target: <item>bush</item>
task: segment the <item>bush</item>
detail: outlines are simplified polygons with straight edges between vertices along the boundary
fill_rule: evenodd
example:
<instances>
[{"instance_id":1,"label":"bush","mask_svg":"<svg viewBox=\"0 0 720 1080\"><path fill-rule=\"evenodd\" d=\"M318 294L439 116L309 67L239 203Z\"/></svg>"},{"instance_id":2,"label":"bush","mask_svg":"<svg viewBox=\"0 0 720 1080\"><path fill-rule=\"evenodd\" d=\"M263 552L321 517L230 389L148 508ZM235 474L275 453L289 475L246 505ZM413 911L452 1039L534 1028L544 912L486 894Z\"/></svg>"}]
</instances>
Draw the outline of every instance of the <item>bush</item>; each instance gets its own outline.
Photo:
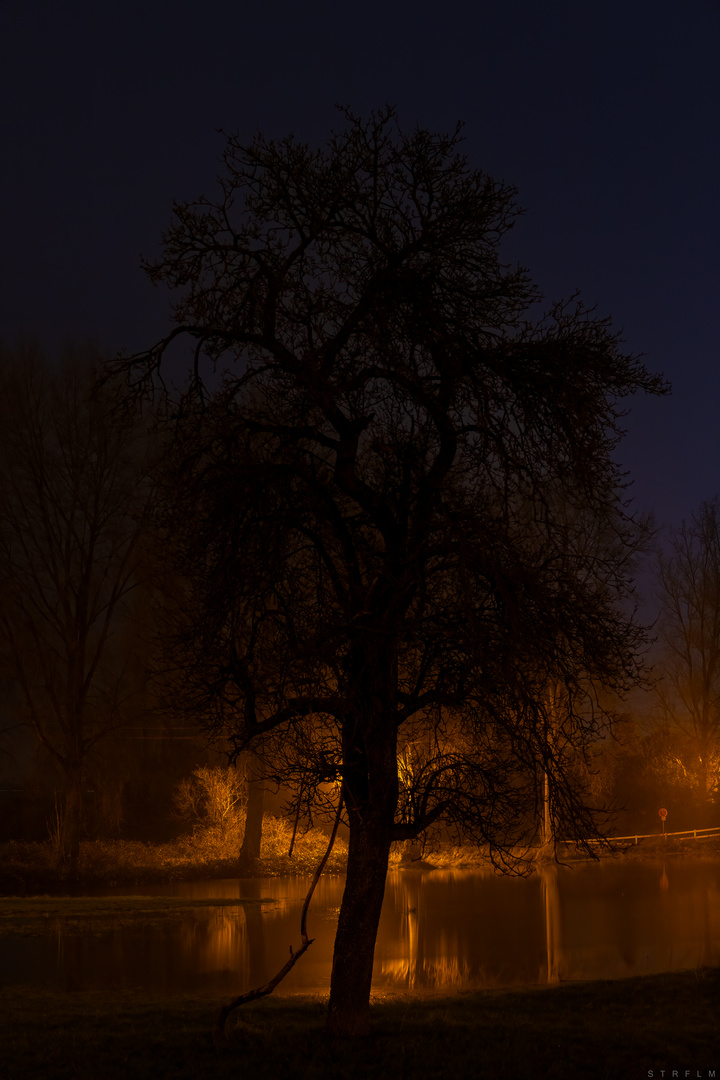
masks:
<instances>
[{"instance_id":1,"label":"bush","mask_svg":"<svg viewBox=\"0 0 720 1080\"><path fill-rule=\"evenodd\" d=\"M224 767L201 766L195 769L190 777L184 779L177 785L173 798L176 816L203 828L213 828L219 830L235 827L241 814L244 819L245 793L245 775L232 766Z\"/></svg>"}]
</instances>

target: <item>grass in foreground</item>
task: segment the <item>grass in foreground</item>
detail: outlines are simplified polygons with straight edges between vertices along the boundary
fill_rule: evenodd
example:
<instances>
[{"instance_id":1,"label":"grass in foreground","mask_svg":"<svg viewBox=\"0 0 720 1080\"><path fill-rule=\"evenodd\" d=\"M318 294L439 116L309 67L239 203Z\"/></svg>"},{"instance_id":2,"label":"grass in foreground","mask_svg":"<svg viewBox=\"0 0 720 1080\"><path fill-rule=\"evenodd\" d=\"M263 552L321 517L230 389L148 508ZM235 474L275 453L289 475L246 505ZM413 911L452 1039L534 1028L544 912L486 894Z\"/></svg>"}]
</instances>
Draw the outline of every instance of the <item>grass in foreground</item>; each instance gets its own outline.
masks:
<instances>
[{"instance_id":1,"label":"grass in foreground","mask_svg":"<svg viewBox=\"0 0 720 1080\"><path fill-rule=\"evenodd\" d=\"M716 1012L720 994L720 970L706 970L608 982L569 984L551 989L473 992L449 998L392 998L375 1004L373 1036L353 1043L328 1039L324 1033L325 1004L315 1000L274 997L243 1008L239 1027L230 1022L231 1046L218 1052L210 1036L218 998L160 997L139 993L52 993L14 987L0 991L0 1075L7 1080L158 1080L204 1080L208 1078L269 1077L273 1080L424 1080L428 1078L590 1078L600 1080L640 1079L677 1069L679 1076L720 1076L720 1031Z\"/></svg>"}]
</instances>

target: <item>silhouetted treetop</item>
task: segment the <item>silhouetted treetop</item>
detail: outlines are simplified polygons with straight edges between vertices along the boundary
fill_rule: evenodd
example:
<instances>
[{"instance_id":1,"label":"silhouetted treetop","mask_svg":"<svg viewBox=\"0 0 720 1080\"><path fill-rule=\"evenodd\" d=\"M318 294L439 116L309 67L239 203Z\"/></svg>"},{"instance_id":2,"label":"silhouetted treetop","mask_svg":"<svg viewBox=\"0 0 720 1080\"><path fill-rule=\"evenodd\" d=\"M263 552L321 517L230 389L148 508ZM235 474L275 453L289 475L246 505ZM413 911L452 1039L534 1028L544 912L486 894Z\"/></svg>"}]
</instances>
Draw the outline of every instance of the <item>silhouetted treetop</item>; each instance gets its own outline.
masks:
<instances>
[{"instance_id":1,"label":"silhouetted treetop","mask_svg":"<svg viewBox=\"0 0 720 1080\"><path fill-rule=\"evenodd\" d=\"M196 357L235 357L233 389L253 381L292 394L298 409L314 408L311 436L332 450L339 435L378 429L388 398L399 388L433 424L438 445L480 426L484 440L499 444L503 457L515 442L524 455L533 445L576 469L589 466L596 450L609 449L617 438L621 399L641 388L657 393L663 384L635 358L622 354L610 325L575 301L554 305L541 321L526 321L525 315L541 298L524 270L500 262L500 242L517 217L516 190L471 167L459 150L460 130L445 136L418 129L406 136L399 128L393 109L385 109L364 122L346 113L347 126L318 151L289 138L274 143L259 136L248 146L231 135L224 154L220 199L175 205L176 223L166 232L163 258L147 268L152 279L183 290L175 306L176 330L145 359L153 366L171 339L184 332L196 341ZM201 368L196 365L195 391L200 390Z\"/></svg>"}]
</instances>

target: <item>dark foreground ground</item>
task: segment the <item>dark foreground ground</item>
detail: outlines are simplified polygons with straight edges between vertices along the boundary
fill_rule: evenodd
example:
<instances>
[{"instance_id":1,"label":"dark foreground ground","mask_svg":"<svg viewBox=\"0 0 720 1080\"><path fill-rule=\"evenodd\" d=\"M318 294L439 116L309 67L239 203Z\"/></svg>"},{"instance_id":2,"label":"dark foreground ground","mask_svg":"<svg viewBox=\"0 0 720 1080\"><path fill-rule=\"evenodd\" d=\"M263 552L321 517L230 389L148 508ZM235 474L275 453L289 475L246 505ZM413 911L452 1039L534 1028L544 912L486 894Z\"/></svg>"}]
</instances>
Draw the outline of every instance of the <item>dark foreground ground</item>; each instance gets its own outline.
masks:
<instances>
[{"instance_id":1,"label":"dark foreground ground","mask_svg":"<svg viewBox=\"0 0 720 1080\"><path fill-rule=\"evenodd\" d=\"M301 998L269 998L242 1009L243 1028L229 1019L230 1046L218 1051L211 1035L218 1000L214 997L160 997L139 993L54 993L13 987L0 990L0 1076L5 1080L135 1080L202 1080L206 1078L356 1080L402 1080L487 1078L603 1078L625 1080L720 1077L720 969L703 969L692 972L604 982L568 984L549 989L475 992L446 998L395 998L375 1004L372 1037L352 1042L327 1039L324 1033L324 1003Z\"/></svg>"}]
</instances>

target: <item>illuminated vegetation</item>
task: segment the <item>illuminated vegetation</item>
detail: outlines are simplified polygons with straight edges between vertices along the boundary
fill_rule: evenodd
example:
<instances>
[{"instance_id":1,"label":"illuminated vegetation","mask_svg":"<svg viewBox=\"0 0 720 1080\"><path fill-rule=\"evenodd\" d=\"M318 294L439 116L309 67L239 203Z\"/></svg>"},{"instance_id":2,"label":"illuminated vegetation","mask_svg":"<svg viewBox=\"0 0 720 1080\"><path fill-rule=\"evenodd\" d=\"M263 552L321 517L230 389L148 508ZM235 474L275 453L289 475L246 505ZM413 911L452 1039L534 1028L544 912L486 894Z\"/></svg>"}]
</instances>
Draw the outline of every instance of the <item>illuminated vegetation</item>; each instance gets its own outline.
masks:
<instances>
[{"instance_id":1,"label":"illuminated vegetation","mask_svg":"<svg viewBox=\"0 0 720 1080\"><path fill-rule=\"evenodd\" d=\"M658 563L661 608L660 631L663 646L662 667L663 678L657 689L663 721L651 742L651 751L657 772L691 793L703 824L710 823L710 815L720 793L720 500L716 498L701 504L693 516L669 537L669 552L661 556Z\"/></svg>"},{"instance_id":2,"label":"illuminated vegetation","mask_svg":"<svg viewBox=\"0 0 720 1080\"><path fill-rule=\"evenodd\" d=\"M221 835L212 827L167 843L148 844L137 841L113 840L86 841L81 843L78 860L78 883L84 887L89 885L162 882L231 876L238 876L237 863L238 849L232 845L232 835ZM268 876L313 872L327 845L327 834L317 828L297 837L292 856L287 855L293 828L283 819L267 816L265 820L261 857L255 876ZM10 894L63 889L66 884L58 877L52 847L47 843L10 842L0 845L0 893ZM338 839L328 864L328 872L344 871L347 848L345 842Z\"/></svg>"},{"instance_id":3,"label":"illuminated vegetation","mask_svg":"<svg viewBox=\"0 0 720 1080\"><path fill-rule=\"evenodd\" d=\"M152 844L128 840L83 841L80 846L78 869L80 886L153 883L237 876L237 848L233 843L234 836L242 835L243 822L241 817L235 833L220 834L212 827L171 842ZM313 873L327 846L327 834L318 827L296 836L292 857L288 853L293 830L291 824L281 817L265 816L261 857L255 877ZM62 891L66 884L58 877L52 846L47 843L11 842L0 844L0 895L21 895L41 891ZM390 867L420 862L435 867L470 867L485 864L488 855L479 848L471 845L437 844L408 858L407 843L397 843L391 852ZM338 836L326 868L329 873L345 872L348 841Z\"/></svg>"}]
</instances>

